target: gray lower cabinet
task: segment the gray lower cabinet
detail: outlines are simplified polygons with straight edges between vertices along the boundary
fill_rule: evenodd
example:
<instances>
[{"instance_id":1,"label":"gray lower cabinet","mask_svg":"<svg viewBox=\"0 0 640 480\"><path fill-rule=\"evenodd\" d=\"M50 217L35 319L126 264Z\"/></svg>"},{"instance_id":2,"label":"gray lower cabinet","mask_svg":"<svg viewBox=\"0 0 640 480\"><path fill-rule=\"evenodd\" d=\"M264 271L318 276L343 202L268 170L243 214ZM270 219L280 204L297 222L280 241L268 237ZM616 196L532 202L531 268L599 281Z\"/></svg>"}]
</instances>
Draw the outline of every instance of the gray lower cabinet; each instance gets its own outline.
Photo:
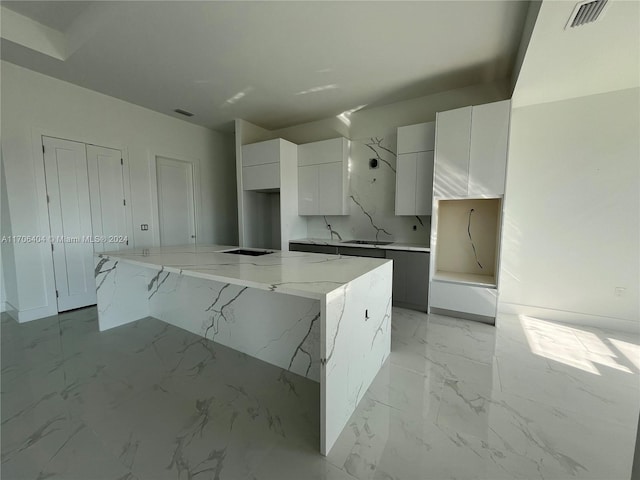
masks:
<instances>
[{"instance_id":1,"label":"gray lower cabinet","mask_svg":"<svg viewBox=\"0 0 640 480\"><path fill-rule=\"evenodd\" d=\"M338 254L348 256L372 257L375 258L385 258L385 250L376 248L347 247L339 246L338 249Z\"/></svg>"},{"instance_id":2,"label":"gray lower cabinet","mask_svg":"<svg viewBox=\"0 0 640 480\"><path fill-rule=\"evenodd\" d=\"M429 266L430 256L429 252L420 252L396 250L390 250L379 248L366 248L346 246L338 246L290 243L290 250L295 251L332 254L338 254L348 256L355 256L393 259L393 304L399 306L426 312L428 305Z\"/></svg>"},{"instance_id":3,"label":"gray lower cabinet","mask_svg":"<svg viewBox=\"0 0 640 480\"><path fill-rule=\"evenodd\" d=\"M338 254L338 247L329 245L304 244L294 243L289 243L289 250L292 251L306 252L315 253L334 254Z\"/></svg>"},{"instance_id":4,"label":"gray lower cabinet","mask_svg":"<svg viewBox=\"0 0 640 480\"><path fill-rule=\"evenodd\" d=\"M386 250L386 258L393 260L393 304L426 312L428 303L429 265L429 258L430 254L427 252L416 252L393 250Z\"/></svg>"}]
</instances>

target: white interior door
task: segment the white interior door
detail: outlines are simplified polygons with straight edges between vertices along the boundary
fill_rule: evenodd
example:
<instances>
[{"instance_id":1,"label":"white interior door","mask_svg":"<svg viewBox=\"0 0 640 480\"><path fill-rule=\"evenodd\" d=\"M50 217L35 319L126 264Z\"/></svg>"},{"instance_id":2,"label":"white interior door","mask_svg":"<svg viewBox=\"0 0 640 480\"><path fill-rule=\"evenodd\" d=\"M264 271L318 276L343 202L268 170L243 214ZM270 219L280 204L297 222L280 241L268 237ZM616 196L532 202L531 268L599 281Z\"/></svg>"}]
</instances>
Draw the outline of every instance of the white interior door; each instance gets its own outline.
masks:
<instances>
[{"instance_id":1,"label":"white interior door","mask_svg":"<svg viewBox=\"0 0 640 480\"><path fill-rule=\"evenodd\" d=\"M191 163L163 157L156 157L156 167L160 242L161 246L194 244L196 240L194 191L193 178L193 167Z\"/></svg>"},{"instance_id":2,"label":"white interior door","mask_svg":"<svg viewBox=\"0 0 640 480\"><path fill-rule=\"evenodd\" d=\"M85 239L92 237L92 228L87 163L85 144L47 137L43 137L44 159L51 234L54 238L52 249L58 306L60 312L89 305L96 304L96 290L93 260L93 244Z\"/></svg>"},{"instance_id":3,"label":"white interior door","mask_svg":"<svg viewBox=\"0 0 640 480\"><path fill-rule=\"evenodd\" d=\"M93 236L105 241L94 243L94 252L115 251L127 248L129 244L126 205L124 166L121 151L113 149L91 145L86 146L90 189Z\"/></svg>"}]
</instances>

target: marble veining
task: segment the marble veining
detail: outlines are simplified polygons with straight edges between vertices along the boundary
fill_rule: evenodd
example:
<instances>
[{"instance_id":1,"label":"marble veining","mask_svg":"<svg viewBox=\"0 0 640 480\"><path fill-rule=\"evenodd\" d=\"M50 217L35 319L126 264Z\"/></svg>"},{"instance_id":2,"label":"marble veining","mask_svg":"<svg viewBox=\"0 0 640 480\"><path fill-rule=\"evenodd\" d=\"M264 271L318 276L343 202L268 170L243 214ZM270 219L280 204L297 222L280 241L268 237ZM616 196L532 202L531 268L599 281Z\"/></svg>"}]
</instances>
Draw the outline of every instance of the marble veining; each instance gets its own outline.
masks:
<instances>
[{"instance_id":1,"label":"marble veining","mask_svg":"<svg viewBox=\"0 0 640 480\"><path fill-rule=\"evenodd\" d=\"M364 142L364 145L372 151L376 157L375 157L379 162L383 163L394 173L396 173L396 168L387 160L381 156L381 152L385 152L395 158L397 158L397 154L389 148L383 145L384 138L378 137L373 137L368 141Z\"/></svg>"},{"instance_id":2,"label":"marble veining","mask_svg":"<svg viewBox=\"0 0 640 480\"><path fill-rule=\"evenodd\" d=\"M104 331L150 316L271 364L320 383L320 452L328 453L360 400L362 389L370 385L390 351L390 314L388 308L392 294L392 262L387 260L322 255L294 252L275 252L258 257L228 254L225 247L210 246L204 251L194 245L165 250L160 248L96 254L96 272L115 272L98 292L99 328Z\"/></svg>"},{"instance_id":3,"label":"marble veining","mask_svg":"<svg viewBox=\"0 0 640 480\"><path fill-rule=\"evenodd\" d=\"M351 238L388 241L425 246L429 244L430 232L430 216L395 216L396 169L397 161L395 134L385 136L373 136L351 140L349 168L349 216L312 216L307 219L308 237L321 239L346 240ZM369 159L377 159L378 168L369 168Z\"/></svg>"},{"instance_id":4,"label":"marble veining","mask_svg":"<svg viewBox=\"0 0 640 480\"><path fill-rule=\"evenodd\" d=\"M640 338L636 335L551 322L537 318L498 315L496 327L393 307L392 353L369 388L352 385L362 398L327 458L317 452L320 384L151 317L99 333L95 306L20 325L3 313L1 325L1 454L2 478L167 480L209 478L241 480L468 479L569 479L626 480L630 478L640 399ZM176 274L172 274L154 297L158 299ZM210 290L209 306L219 292Z\"/></svg>"},{"instance_id":5,"label":"marble veining","mask_svg":"<svg viewBox=\"0 0 640 480\"><path fill-rule=\"evenodd\" d=\"M204 247L195 245L178 247L159 247L100 253L96 268L97 273L106 275L115 267L102 271L107 262L102 260L109 259L158 270L149 281L147 288L150 299L171 273L223 282L231 279L234 283L249 287L302 296L309 298L323 299L325 295L389 261L383 259L348 257L337 257L333 255L310 254L302 252L287 252L275 251L268 255L256 257L223 253L236 247L209 245Z\"/></svg>"}]
</instances>

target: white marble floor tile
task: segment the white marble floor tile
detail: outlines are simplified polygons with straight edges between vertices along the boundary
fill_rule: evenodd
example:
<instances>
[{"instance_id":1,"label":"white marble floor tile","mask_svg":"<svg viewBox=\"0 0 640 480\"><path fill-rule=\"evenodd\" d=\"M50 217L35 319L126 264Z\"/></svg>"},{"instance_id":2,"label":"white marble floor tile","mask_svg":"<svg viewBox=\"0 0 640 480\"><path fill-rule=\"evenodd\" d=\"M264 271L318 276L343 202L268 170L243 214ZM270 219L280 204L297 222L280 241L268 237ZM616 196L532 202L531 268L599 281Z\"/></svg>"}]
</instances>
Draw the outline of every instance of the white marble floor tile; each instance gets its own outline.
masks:
<instances>
[{"instance_id":1,"label":"white marble floor tile","mask_svg":"<svg viewBox=\"0 0 640 480\"><path fill-rule=\"evenodd\" d=\"M640 402L640 339L628 334L550 322L532 317L500 316L496 327L401 309L393 310L392 353L327 457L319 454L319 384L150 318L100 333L94 307L20 325L2 315L1 438L3 478L156 480L212 478L237 480L462 479L629 479Z\"/></svg>"},{"instance_id":2,"label":"white marble floor tile","mask_svg":"<svg viewBox=\"0 0 640 480\"><path fill-rule=\"evenodd\" d=\"M418 418L435 421L440 403L440 396L444 379L438 375L426 376L403 368L391 362L387 361L368 390L368 397L379 403L408 414Z\"/></svg>"}]
</instances>

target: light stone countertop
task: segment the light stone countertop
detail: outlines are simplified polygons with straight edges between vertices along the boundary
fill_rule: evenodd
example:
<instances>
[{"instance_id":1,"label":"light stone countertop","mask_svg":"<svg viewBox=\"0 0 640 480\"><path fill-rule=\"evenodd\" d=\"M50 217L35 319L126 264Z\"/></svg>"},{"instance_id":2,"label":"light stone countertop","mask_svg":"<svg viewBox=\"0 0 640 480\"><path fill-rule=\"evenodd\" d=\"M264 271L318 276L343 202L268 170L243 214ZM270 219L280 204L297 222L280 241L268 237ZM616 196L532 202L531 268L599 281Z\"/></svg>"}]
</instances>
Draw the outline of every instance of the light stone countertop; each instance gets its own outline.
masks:
<instances>
[{"instance_id":1,"label":"light stone countertop","mask_svg":"<svg viewBox=\"0 0 640 480\"><path fill-rule=\"evenodd\" d=\"M260 256L251 256L223 253L226 250L232 250L240 247L220 245L188 245L184 246L143 248L100 253L95 255L101 258L107 258L158 270L272 291L309 298L324 299L327 294L342 287L359 277L392 260L299 252L284 252L275 250L271 254Z\"/></svg>"},{"instance_id":2,"label":"light stone countertop","mask_svg":"<svg viewBox=\"0 0 640 480\"><path fill-rule=\"evenodd\" d=\"M396 242L386 245L377 245L369 244L349 243L348 241L344 241L332 239L308 238L290 240L290 243L303 244L337 246L350 247L369 248L387 250L415 251L420 252L430 252L430 247L427 245Z\"/></svg>"}]
</instances>

